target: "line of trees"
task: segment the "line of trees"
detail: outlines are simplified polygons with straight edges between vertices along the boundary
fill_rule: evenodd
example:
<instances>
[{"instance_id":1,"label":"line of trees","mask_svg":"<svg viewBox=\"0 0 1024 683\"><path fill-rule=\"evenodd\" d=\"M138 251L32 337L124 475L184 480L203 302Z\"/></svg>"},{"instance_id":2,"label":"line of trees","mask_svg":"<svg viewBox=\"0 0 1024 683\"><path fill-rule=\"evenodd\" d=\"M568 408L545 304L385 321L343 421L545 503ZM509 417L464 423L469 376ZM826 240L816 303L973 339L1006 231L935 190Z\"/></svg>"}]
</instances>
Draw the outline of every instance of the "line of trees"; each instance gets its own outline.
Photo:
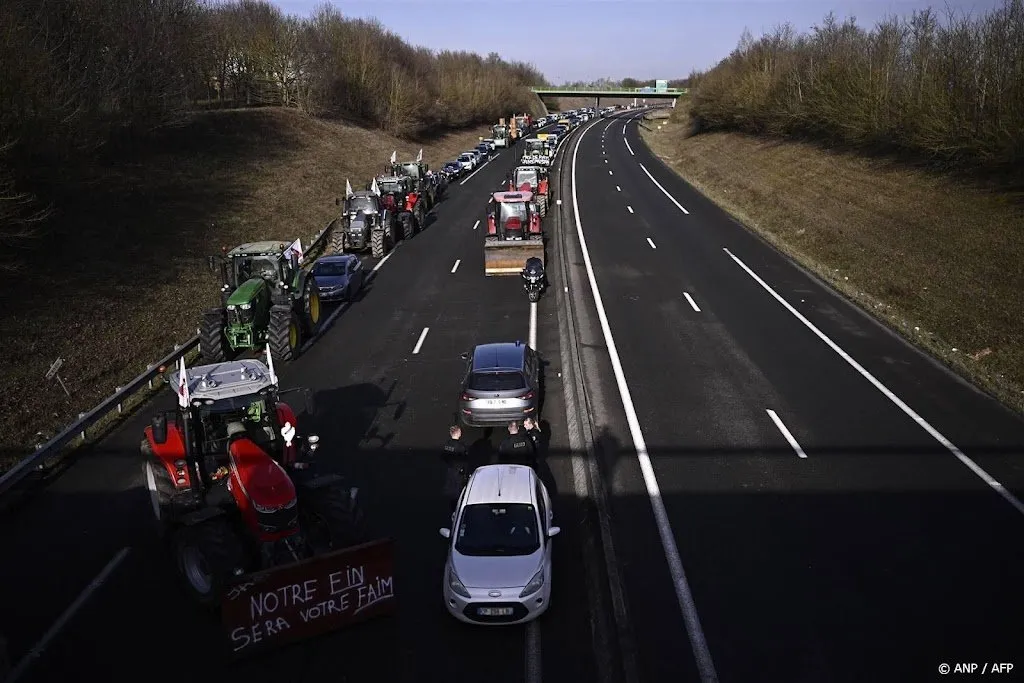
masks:
<instances>
[{"instance_id":1,"label":"line of trees","mask_svg":"<svg viewBox=\"0 0 1024 683\"><path fill-rule=\"evenodd\" d=\"M691 75L695 93L690 111L697 130L738 130L756 134L798 136L855 146L899 150L947 167L1019 171L1024 167L1024 0L1004 0L1003 6L977 18L948 11L942 18L932 10L917 11L909 18L888 18L867 31L850 19L840 22L831 14L808 34L799 35L787 24L755 40L747 31L731 55L707 72Z\"/></svg>"},{"instance_id":2,"label":"line of trees","mask_svg":"<svg viewBox=\"0 0 1024 683\"><path fill-rule=\"evenodd\" d=\"M0 3L0 250L26 247L47 213L22 186L31 169L58 168L63 160L88 153L110 142L113 136L134 136L181 122L196 108L271 105L292 107L315 116L344 118L403 136L420 135L497 119L514 111L536 111L539 103L526 86L547 83L532 65L506 62L493 53L485 57L466 52L435 52L408 44L374 20L348 19L330 5L320 6L308 19L287 15L266 0L5 0Z\"/></svg>"}]
</instances>

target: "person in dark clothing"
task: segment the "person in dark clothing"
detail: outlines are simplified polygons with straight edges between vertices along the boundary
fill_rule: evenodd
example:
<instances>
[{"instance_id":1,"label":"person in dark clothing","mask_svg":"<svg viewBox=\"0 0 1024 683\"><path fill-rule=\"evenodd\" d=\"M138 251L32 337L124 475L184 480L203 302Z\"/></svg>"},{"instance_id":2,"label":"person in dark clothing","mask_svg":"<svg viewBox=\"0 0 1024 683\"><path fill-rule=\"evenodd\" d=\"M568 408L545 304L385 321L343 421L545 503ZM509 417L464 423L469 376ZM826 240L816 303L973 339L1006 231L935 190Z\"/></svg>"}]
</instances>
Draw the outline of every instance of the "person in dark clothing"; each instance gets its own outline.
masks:
<instances>
[{"instance_id":1,"label":"person in dark clothing","mask_svg":"<svg viewBox=\"0 0 1024 683\"><path fill-rule=\"evenodd\" d=\"M449 499L453 514L459 497L468 480L468 451L461 439L462 435L461 428L457 425L452 425L449 429L450 438L446 441L443 447L443 457L447 468L444 489L444 496Z\"/></svg>"},{"instance_id":2,"label":"person in dark clothing","mask_svg":"<svg viewBox=\"0 0 1024 683\"><path fill-rule=\"evenodd\" d=\"M509 423L508 428L509 435L501 444L499 448L499 458L504 462L510 464L519 464L536 468L536 448L532 439L525 433L520 430L518 423L514 421Z\"/></svg>"},{"instance_id":3,"label":"person in dark clothing","mask_svg":"<svg viewBox=\"0 0 1024 683\"><path fill-rule=\"evenodd\" d=\"M540 440L541 431L539 423L532 418L528 417L524 421L523 427L527 436L529 436L533 443L535 452L539 454L541 445Z\"/></svg>"}]
</instances>

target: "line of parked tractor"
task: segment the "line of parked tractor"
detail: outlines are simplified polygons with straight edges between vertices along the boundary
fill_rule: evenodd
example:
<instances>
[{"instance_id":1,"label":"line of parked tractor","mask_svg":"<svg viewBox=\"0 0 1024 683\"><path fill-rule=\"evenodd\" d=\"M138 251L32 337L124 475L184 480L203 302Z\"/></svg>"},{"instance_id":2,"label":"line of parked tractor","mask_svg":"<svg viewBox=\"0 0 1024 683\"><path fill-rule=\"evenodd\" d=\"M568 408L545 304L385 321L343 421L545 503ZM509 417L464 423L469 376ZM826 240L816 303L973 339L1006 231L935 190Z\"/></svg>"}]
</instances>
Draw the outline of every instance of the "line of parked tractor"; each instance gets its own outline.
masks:
<instances>
[{"instance_id":1,"label":"line of parked tractor","mask_svg":"<svg viewBox=\"0 0 1024 683\"><path fill-rule=\"evenodd\" d=\"M410 239L428 226L431 210L443 197L451 181L478 168L484 158L522 142L522 156L500 192L491 193L484 244L487 274L523 273L525 281L530 259L539 259L543 275L544 235L541 224L552 198L549 170L559 145L571 130L598 113L590 108L534 120L525 115L499 121L479 146L433 172L420 153L413 161L399 161L394 152L385 168L358 191L347 180L340 216L318 241L326 253L314 259L304 253L300 240L245 243L209 260L221 275L221 306L204 313L200 331L203 364L188 369L183 359L167 379L179 399L175 410L157 414L144 430L141 447L156 525L169 546L184 585L198 603L218 606L227 592L247 581L273 582L274 571L309 561L356 565L360 558L341 555L366 540L358 491L341 476L316 472L317 436L300 430L296 412L284 399L288 393L304 392L308 415L313 413L312 394L304 389L280 390L274 361L292 359L304 338L316 332L322 320L321 302L355 297L364 281L360 251L382 259L399 239ZM515 361L525 403L493 399L494 387L483 402L497 406L468 408L466 425L504 419L512 402L521 414L537 417L536 352L517 341L498 345L505 364ZM535 618L546 609L546 601L503 607L501 613L471 612L464 590L457 599L460 614L480 623ZM551 512L547 495L531 503ZM477 347L470 363L477 369L483 347ZM462 387L462 398L476 391L473 387ZM542 578L545 597L551 586ZM251 637L263 626L253 623ZM539 527L548 529L550 516Z\"/></svg>"}]
</instances>

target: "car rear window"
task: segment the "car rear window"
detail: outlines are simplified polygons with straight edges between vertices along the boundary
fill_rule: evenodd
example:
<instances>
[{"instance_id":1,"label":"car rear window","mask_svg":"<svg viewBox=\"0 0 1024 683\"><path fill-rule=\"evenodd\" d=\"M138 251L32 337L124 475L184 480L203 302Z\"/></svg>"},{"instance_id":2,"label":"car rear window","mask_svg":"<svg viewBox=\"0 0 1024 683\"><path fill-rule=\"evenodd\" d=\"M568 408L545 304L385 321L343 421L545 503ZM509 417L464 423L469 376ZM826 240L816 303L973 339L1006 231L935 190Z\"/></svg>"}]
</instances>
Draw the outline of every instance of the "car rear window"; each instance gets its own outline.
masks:
<instances>
[{"instance_id":1,"label":"car rear window","mask_svg":"<svg viewBox=\"0 0 1024 683\"><path fill-rule=\"evenodd\" d=\"M513 371L502 371L498 372L475 372L471 374L468 387L472 391L491 391L495 392L521 390L526 388L525 379L521 373Z\"/></svg>"}]
</instances>

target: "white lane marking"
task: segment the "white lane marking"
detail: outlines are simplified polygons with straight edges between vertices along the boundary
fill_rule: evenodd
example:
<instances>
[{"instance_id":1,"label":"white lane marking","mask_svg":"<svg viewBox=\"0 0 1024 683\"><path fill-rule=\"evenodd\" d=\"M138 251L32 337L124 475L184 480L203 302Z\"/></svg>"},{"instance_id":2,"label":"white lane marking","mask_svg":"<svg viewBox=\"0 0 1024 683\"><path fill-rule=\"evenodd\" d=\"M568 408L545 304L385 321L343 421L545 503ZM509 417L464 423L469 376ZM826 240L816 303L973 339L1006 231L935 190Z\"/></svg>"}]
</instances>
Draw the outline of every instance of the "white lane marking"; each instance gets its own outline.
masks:
<instances>
[{"instance_id":1,"label":"white lane marking","mask_svg":"<svg viewBox=\"0 0 1024 683\"><path fill-rule=\"evenodd\" d=\"M476 230L478 227L481 221L479 219L474 223L473 228L473 230Z\"/></svg>"},{"instance_id":2,"label":"white lane marking","mask_svg":"<svg viewBox=\"0 0 1024 683\"><path fill-rule=\"evenodd\" d=\"M429 327L425 327L421 333L417 342L412 352L414 354L418 354L425 339L429 331Z\"/></svg>"},{"instance_id":3,"label":"white lane marking","mask_svg":"<svg viewBox=\"0 0 1024 683\"><path fill-rule=\"evenodd\" d=\"M650 237L647 237L647 241L653 250L657 248L655 244Z\"/></svg>"},{"instance_id":4,"label":"white lane marking","mask_svg":"<svg viewBox=\"0 0 1024 683\"><path fill-rule=\"evenodd\" d=\"M767 409L767 413L788 442L799 457L805 459L808 457L795 438L773 409Z\"/></svg>"},{"instance_id":5,"label":"white lane marking","mask_svg":"<svg viewBox=\"0 0 1024 683\"><path fill-rule=\"evenodd\" d=\"M631 206L627 205L628 212L629 211L632 215L634 212L634 211Z\"/></svg>"},{"instance_id":6,"label":"white lane marking","mask_svg":"<svg viewBox=\"0 0 1024 683\"><path fill-rule=\"evenodd\" d=\"M529 347L537 351L537 318L538 306L537 302L530 302L529 327Z\"/></svg>"},{"instance_id":7,"label":"white lane marking","mask_svg":"<svg viewBox=\"0 0 1024 683\"><path fill-rule=\"evenodd\" d=\"M572 160L571 189L575 223L586 270L624 411L652 508L659 534L702 683L717 683L717 673L701 625L693 597L675 541L673 532L643 436L603 304L581 222L577 194L576 162L580 143L587 130L576 141Z\"/></svg>"},{"instance_id":8,"label":"white lane marking","mask_svg":"<svg viewBox=\"0 0 1024 683\"><path fill-rule=\"evenodd\" d=\"M44 635L9 673L6 679L7 683L13 683L24 675L34 661L40 657L51 642L70 621L78 611L98 588L108 579L110 575L126 557L130 551L130 547L124 547L112 558L96 577L92 580L72 603L58 618Z\"/></svg>"},{"instance_id":9,"label":"white lane marking","mask_svg":"<svg viewBox=\"0 0 1024 683\"><path fill-rule=\"evenodd\" d=\"M654 184L685 214L689 215L689 212L654 178L642 163L639 163L640 167Z\"/></svg>"},{"instance_id":10,"label":"white lane marking","mask_svg":"<svg viewBox=\"0 0 1024 683\"><path fill-rule=\"evenodd\" d=\"M457 270L462 260L458 259L455 262L453 267L450 272L454 274Z\"/></svg>"},{"instance_id":11,"label":"white lane marking","mask_svg":"<svg viewBox=\"0 0 1024 683\"><path fill-rule=\"evenodd\" d=\"M608 163L608 160L606 159L603 161L606 163Z\"/></svg>"},{"instance_id":12,"label":"white lane marking","mask_svg":"<svg viewBox=\"0 0 1024 683\"><path fill-rule=\"evenodd\" d=\"M487 161L468 176L464 180L460 182L460 186L464 185L475 175L490 163L493 159L493 157Z\"/></svg>"},{"instance_id":13,"label":"white lane marking","mask_svg":"<svg viewBox=\"0 0 1024 683\"><path fill-rule=\"evenodd\" d=\"M622 129L622 134L624 138L626 134L626 126L631 119L629 119L623 124Z\"/></svg>"},{"instance_id":14,"label":"white lane marking","mask_svg":"<svg viewBox=\"0 0 1024 683\"><path fill-rule=\"evenodd\" d=\"M395 252L392 250L387 254L376 264L372 270L372 272L377 272L392 255Z\"/></svg>"},{"instance_id":15,"label":"white lane marking","mask_svg":"<svg viewBox=\"0 0 1024 683\"><path fill-rule=\"evenodd\" d=\"M609 171L609 175L613 175L613 173L610 169Z\"/></svg>"},{"instance_id":16,"label":"white lane marking","mask_svg":"<svg viewBox=\"0 0 1024 683\"><path fill-rule=\"evenodd\" d=\"M953 455L1022 514L1024 514L1024 504L1010 492L997 480L977 464L921 416L897 396L790 304L728 249L722 249L745 271L793 315L892 402L934 438Z\"/></svg>"},{"instance_id":17,"label":"white lane marking","mask_svg":"<svg viewBox=\"0 0 1024 683\"><path fill-rule=\"evenodd\" d=\"M690 294L684 291L684 296L692 307L695 312L700 312L700 309Z\"/></svg>"},{"instance_id":18,"label":"white lane marking","mask_svg":"<svg viewBox=\"0 0 1024 683\"><path fill-rule=\"evenodd\" d=\"M616 188L617 191L621 192L621 187L617 185Z\"/></svg>"},{"instance_id":19,"label":"white lane marking","mask_svg":"<svg viewBox=\"0 0 1024 683\"><path fill-rule=\"evenodd\" d=\"M625 137L623 139L628 150L632 156L636 156L630 145Z\"/></svg>"},{"instance_id":20,"label":"white lane marking","mask_svg":"<svg viewBox=\"0 0 1024 683\"><path fill-rule=\"evenodd\" d=\"M526 683L541 683L542 677L540 623L535 620L528 623L526 628L525 659L525 679Z\"/></svg>"}]
</instances>

